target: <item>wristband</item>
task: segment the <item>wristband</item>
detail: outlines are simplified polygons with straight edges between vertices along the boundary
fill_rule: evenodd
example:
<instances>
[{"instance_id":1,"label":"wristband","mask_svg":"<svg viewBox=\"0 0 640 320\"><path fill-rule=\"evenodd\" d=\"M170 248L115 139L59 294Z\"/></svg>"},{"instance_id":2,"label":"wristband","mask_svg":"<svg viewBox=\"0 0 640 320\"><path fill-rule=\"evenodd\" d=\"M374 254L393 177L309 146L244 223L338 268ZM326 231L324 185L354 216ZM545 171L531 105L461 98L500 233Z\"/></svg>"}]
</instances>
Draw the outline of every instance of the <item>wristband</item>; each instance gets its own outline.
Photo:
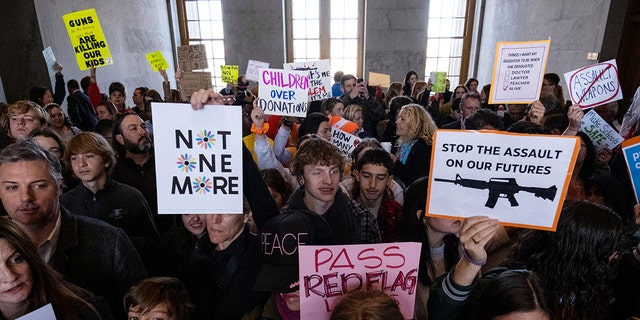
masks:
<instances>
[{"instance_id":1,"label":"wristband","mask_svg":"<svg viewBox=\"0 0 640 320\"><path fill-rule=\"evenodd\" d=\"M465 260L466 260L470 263L476 266L484 266L487 262L487 260L477 261L470 257L467 250L465 249L463 252L463 256Z\"/></svg>"},{"instance_id":2,"label":"wristband","mask_svg":"<svg viewBox=\"0 0 640 320\"><path fill-rule=\"evenodd\" d=\"M264 123L262 128L261 129L257 129L255 125L256 124L252 124L251 127L251 132L257 134L265 134L269 129L269 123Z\"/></svg>"}]
</instances>

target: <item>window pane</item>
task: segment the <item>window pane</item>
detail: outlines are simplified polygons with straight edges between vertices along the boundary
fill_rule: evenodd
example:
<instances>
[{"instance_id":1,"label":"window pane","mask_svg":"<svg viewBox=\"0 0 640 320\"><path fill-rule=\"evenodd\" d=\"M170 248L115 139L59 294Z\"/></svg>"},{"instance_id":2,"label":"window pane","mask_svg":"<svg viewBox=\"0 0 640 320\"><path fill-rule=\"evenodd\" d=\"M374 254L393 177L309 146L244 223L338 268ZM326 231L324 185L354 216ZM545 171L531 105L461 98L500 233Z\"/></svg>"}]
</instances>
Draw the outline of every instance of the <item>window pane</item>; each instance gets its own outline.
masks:
<instances>
[{"instance_id":1,"label":"window pane","mask_svg":"<svg viewBox=\"0 0 640 320\"><path fill-rule=\"evenodd\" d=\"M320 41L318 40L308 40L307 42L306 40L307 48L307 60L316 60L320 58Z\"/></svg>"},{"instance_id":2,"label":"window pane","mask_svg":"<svg viewBox=\"0 0 640 320\"><path fill-rule=\"evenodd\" d=\"M293 28L292 26L293 34L293 38L296 39L300 39L305 37L306 33L306 21L304 20L293 20Z\"/></svg>"},{"instance_id":3,"label":"window pane","mask_svg":"<svg viewBox=\"0 0 640 320\"><path fill-rule=\"evenodd\" d=\"M331 40L331 57L335 59L339 59L343 57L344 57L344 40L337 40L333 39L335 40Z\"/></svg>"},{"instance_id":4,"label":"window pane","mask_svg":"<svg viewBox=\"0 0 640 320\"><path fill-rule=\"evenodd\" d=\"M298 1L302 1L306 2L306 15L307 19L319 19L319 17L320 5L318 0L312 0L308 1L304 0L296 0Z\"/></svg>"},{"instance_id":5,"label":"window pane","mask_svg":"<svg viewBox=\"0 0 640 320\"><path fill-rule=\"evenodd\" d=\"M440 35L440 27L441 27L440 23L441 23L440 19L434 18L429 18L428 25L428 36L431 37L439 37Z\"/></svg>"},{"instance_id":6,"label":"window pane","mask_svg":"<svg viewBox=\"0 0 640 320\"><path fill-rule=\"evenodd\" d=\"M441 0L432 0L431 2L430 0L429 16L432 17L438 17L442 16L442 10L443 1Z\"/></svg>"},{"instance_id":7,"label":"window pane","mask_svg":"<svg viewBox=\"0 0 640 320\"><path fill-rule=\"evenodd\" d=\"M345 57L356 58L357 56L357 40L353 39L348 39L344 41L344 55Z\"/></svg>"},{"instance_id":8,"label":"window pane","mask_svg":"<svg viewBox=\"0 0 640 320\"><path fill-rule=\"evenodd\" d=\"M358 18L358 1L350 0L346 1L342 1L344 2L343 10L345 18L356 19Z\"/></svg>"},{"instance_id":9,"label":"window pane","mask_svg":"<svg viewBox=\"0 0 640 320\"><path fill-rule=\"evenodd\" d=\"M437 58L429 58L429 56L426 60L426 74L430 74L428 73L433 72L437 71Z\"/></svg>"},{"instance_id":10,"label":"window pane","mask_svg":"<svg viewBox=\"0 0 640 320\"><path fill-rule=\"evenodd\" d=\"M449 56L450 51L451 39L445 38L444 39L440 39L440 44L438 53L438 57L445 57Z\"/></svg>"},{"instance_id":11,"label":"window pane","mask_svg":"<svg viewBox=\"0 0 640 320\"><path fill-rule=\"evenodd\" d=\"M332 0L330 4L331 10L331 18L334 19L342 19L345 17L344 6L344 0Z\"/></svg>"},{"instance_id":12,"label":"window pane","mask_svg":"<svg viewBox=\"0 0 640 320\"><path fill-rule=\"evenodd\" d=\"M304 40L295 40L293 41L294 51L294 57L297 58L303 57L303 59L307 57L306 41Z\"/></svg>"},{"instance_id":13,"label":"window pane","mask_svg":"<svg viewBox=\"0 0 640 320\"><path fill-rule=\"evenodd\" d=\"M459 75L460 73L461 58L451 58L451 63L448 70L449 74L455 75Z\"/></svg>"},{"instance_id":14,"label":"window pane","mask_svg":"<svg viewBox=\"0 0 640 320\"><path fill-rule=\"evenodd\" d=\"M438 53L439 48L438 50L440 44L439 39L429 39L428 42L427 49L426 54L427 52L427 57L436 57Z\"/></svg>"},{"instance_id":15,"label":"window pane","mask_svg":"<svg viewBox=\"0 0 640 320\"><path fill-rule=\"evenodd\" d=\"M306 23L306 37L309 38L319 38L320 31L319 30L319 20L307 20Z\"/></svg>"},{"instance_id":16,"label":"window pane","mask_svg":"<svg viewBox=\"0 0 640 320\"><path fill-rule=\"evenodd\" d=\"M211 39L212 37L212 30L213 28L211 22L207 21L201 21L200 25L201 29L201 38L204 39Z\"/></svg>"},{"instance_id":17,"label":"window pane","mask_svg":"<svg viewBox=\"0 0 640 320\"><path fill-rule=\"evenodd\" d=\"M456 39L451 39L451 46L450 55L453 56L460 56L462 55L463 39L461 38L454 38Z\"/></svg>"},{"instance_id":18,"label":"window pane","mask_svg":"<svg viewBox=\"0 0 640 320\"><path fill-rule=\"evenodd\" d=\"M200 25L198 21L189 21L188 24L189 38L197 38L197 39L201 38L200 35Z\"/></svg>"},{"instance_id":19,"label":"window pane","mask_svg":"<svg viewBox=\"0 0 640 320\"><path fill-rule=\"evenodd\" d=\"M225 57L224 44L224 42L222 41L213 41L212 48L213 46L213 57L219 58L217 57L223 58Z\"/></svg>"},{"instance_id":20,"label":"window pane","mask_svg":"<svg viewBox=\"0 0 640 320\"><path fill-rule=\"evenodd\" d=\"M194 1L185 1L185 11L186 9L187 20L197 20L198 18L198 3Z\"/></svg>"},{"instance_id":21,"label":"window pane","mask_svg":"<svg viewBox=\"0 0 640 320\"><path fill-rule=\"evenodd\" d=\"M212 2L211 3L211 16L212 20L222 21L222 16L221 1L214 1Z\"/></svg>"},{"instance_id":22,"label":"window pane","mask_svg":"<svg viewBox=\"0 0 640 320\"><path fill-rule=\"evenodd\" d=\"M347 38L357 38L358 32L358 21L353 19L349 19L344 21L344 37Z\"/></svg>"},{"instance_id":23,"label":"window pane","mask_svg":"<svg viewBox=\"0 0 640 320\"><path fill-rule=\"evenodd\" d=\"M333 19L335 20L331 20L330 27L331 38L344 38L344 31L345 27L344 26L344 20L337 20Z\"/></svg>"},{"instance_id":24,"label":"window pane","mask_svg":"<svg viewBox=\"0 0 640 320\"><path fill-rule=\"evenodd\" d=\"M211 25L212 27L212 39L223 39L224 37L223 26L223 22L221 21L212 21Z\"/></svg>"},{"instance_id":25,"label":"window pane","mask_svg":"<svg viewBox=\"0 0 640 320\"><path fill-rule=\"evenodd\" d=\"M464 18L456 18L452 21L451 34L451 35L456 37L460 37L464 36Z\"/></svg>"},{"instance_id":26,"label":"window pane","mask_svg":"<svg viewBox=\"0 0 640 320\"><path fill-rule=\"evenodd\" d=\"M198 16L200 20L211 20L211 10L209 1L198 1Z\"/></svg>"}]
</instances>

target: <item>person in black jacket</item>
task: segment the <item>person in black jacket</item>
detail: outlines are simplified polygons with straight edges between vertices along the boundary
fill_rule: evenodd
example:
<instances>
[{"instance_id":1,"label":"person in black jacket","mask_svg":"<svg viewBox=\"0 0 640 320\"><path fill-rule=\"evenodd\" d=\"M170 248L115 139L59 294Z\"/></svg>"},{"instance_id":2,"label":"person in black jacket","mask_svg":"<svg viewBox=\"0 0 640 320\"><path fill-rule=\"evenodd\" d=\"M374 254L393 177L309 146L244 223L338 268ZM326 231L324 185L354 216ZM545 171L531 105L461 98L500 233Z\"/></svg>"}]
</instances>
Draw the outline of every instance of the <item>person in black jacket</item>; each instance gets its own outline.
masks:
<instances>
[{"instance_id":1,"label":"person in black jacket","mask_svg":"<svg viewBox=\"0 0 640 320\"><path fill-rule=\"evenodd\" d=\"M272 217L278 214L278 208L261 176L249 150L243 145L243 187L246 200L243 206L243 214L210 214L206 216L207 233L201 237L191 258L189 268L191 277L188 286L195 308L195 319L240 319L255 308L264 304L268 297L268 293L253 292L253 287L262 263L260 255L260 238L252 232L247 224L250 213L259 229ZM194 110L202 109L204 104L222 104L222 96L210 89L194 93L190 99Z\"/></svg>"},{"instance_id":2,"label":"person in black jacket","mask_svg":"<svg viewBox=\"0 0 640 320\"><path fill-rule=\"evenodd\" d=\"M140 192L134 188L111 179L108 175L115 163L115 153L102 136L91 132L84 132L77 135L69 141L63 159L67 167L71 168L81 184L63 194L60 201L69 210L75 214L87 216L99 219L124 230L147 265L155 248L159 235L149 206Z\"/></svg>"},{"instance_id":3,"label":"person in black jacket","mask_svg":"<svg viewBox=\"0 0 640 320\"><path fill-rule=\"evenodd\" d=\"M423 107L417 104L410 104L402 107L396 120L398 140L398 148L394 156L394 170L393 175L398 178L407 186L414 182L418 177L428 176L430 168L431 152L431 146L434 133L437 128L435 123Z\"/></svg>"},{"instance_id":4,"label":"person in black jacket","mask_svg":"<svg viewBox=\"0 0 640 320\"><path fill-rule=\"evenodd\" d=\"M70 94L67 98L67 110L72 123L83 131L93 131L94 128L98 121L97 115L87 95L82 92L76 79L72 79L67 82L67 88Z\"/></svg>"}]
</instances>

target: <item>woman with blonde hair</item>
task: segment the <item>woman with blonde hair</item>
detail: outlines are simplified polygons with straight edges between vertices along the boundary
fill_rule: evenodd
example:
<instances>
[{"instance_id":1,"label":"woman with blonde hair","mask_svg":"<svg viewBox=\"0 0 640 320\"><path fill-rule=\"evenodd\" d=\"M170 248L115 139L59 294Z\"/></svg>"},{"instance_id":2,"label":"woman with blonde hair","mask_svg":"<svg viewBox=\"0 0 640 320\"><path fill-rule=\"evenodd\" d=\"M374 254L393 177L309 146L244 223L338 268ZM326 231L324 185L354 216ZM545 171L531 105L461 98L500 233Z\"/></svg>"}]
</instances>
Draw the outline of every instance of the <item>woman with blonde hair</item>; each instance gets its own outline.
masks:
<instances>
[{"instance_id":1,"label":"woman with blonde hair","mask_svg":"<svg viewBox=\"0 0 640 320\"><path fill-rule=\"evenodd\" d=\"M433 120L423 107L417 104L409 104L402 107L399 112L395 122L397 127L396 132L398 136L397 145L397 150L395 154L394 176L398 178L407 186L420 177L427 176L430 170L431 148L432 140L437 127Z\"/></svg>"}]
</instances>

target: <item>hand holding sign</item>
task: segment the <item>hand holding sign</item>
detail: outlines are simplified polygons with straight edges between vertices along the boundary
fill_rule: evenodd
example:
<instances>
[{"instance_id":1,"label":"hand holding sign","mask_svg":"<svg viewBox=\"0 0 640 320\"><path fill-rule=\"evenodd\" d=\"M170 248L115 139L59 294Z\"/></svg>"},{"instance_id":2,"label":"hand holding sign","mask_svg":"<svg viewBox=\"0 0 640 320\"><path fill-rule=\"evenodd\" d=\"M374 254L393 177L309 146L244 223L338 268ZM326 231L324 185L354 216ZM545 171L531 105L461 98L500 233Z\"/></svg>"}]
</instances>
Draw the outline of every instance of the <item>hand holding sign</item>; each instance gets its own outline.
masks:
<instances>
[{"instance_id":1,"label":"hand holding sign","mask_svg":"<svg viewBox=\"0 0 640 320\"><path fill-rule=\"evenodd\" d=\"M224 105L223 99L222 95L217 92L213 91L213 89L201 89L198 91L193 93L191 96L190 102L193 110L198 110L203 109L206 104L220 105Z\"/></svg>"},{"instance_id":2,"label":"hand holding sign","mask_svg":"<svg viewBox=\"0 0 640 320\"><path fill-rule=\"evenodd\" d=\"M456 267L453 277L455 283L466 286L472 284L481 268L486 262L487 258L486 245L493 237L499 229L500 225L498 219L491 219L485 216L473 216L464 220L463 224L460 230L459 238L464 248L463 256L460 260Z\"/></svg>"}]
</instances>

